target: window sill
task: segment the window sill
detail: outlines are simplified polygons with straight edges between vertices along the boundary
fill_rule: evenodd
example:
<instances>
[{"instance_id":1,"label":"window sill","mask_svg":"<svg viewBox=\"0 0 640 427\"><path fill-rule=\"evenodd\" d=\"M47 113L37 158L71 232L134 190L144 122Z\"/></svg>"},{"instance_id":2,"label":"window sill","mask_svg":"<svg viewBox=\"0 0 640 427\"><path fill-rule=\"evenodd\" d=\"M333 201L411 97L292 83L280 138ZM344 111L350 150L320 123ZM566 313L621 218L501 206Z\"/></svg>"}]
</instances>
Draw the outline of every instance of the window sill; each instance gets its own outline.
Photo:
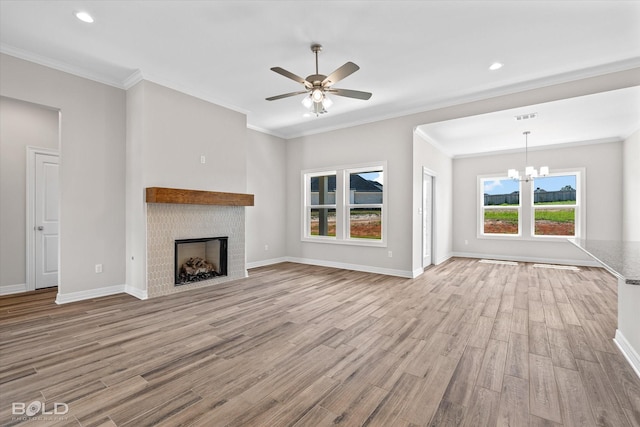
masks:
<instances>
[{"instance_id":1,"label":"window sill","mask_svg":"<svg viewBox=\"0 0 640 427\"><path fill-rule=\"evenodd\" d=\"M525 237L521 235L479 235L475 237L479 240L501 240L514 241L543 242L566 242L567 239L578 238L580 237L570 236L529 236Z\"/></svg>"},{"instance_id":2,"label":"window sill","mask_svg":"<svg viewBox=\"0 0 640 427\"><path fill-rule=\"evenodd\" d=\"M302 242L313 243L331 244L340 245L358 246L371 247L387 247L385 240L379 241L371 241L368 239L361 239L339 240L335 238L329 237L304 237L300 239Z\"/></svg>"}]
</instances>

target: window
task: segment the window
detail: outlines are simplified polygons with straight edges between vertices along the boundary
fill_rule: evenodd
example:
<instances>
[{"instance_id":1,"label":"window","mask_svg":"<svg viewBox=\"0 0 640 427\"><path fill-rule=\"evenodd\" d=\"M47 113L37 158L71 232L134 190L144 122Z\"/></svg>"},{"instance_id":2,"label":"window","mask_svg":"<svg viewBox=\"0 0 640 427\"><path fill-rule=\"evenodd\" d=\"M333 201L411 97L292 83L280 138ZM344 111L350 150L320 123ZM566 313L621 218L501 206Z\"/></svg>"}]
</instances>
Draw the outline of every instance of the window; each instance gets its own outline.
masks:
<instances>
[{"instance_id":1,"label":"window","mask_svg":"<svg viewBox=\"0 0 640 427\"><path fill-rule=\"evenodd\" d=\"M481 196L480 207L481 205L481 216L480 229L482 235L496 235L519 236L521 232L520 220L521 214L520 191L521 188L520 183L509 178L503 177L494 177L490 178L480 178Z\"/></svg>"},{"instance_id":2,"label":"window","mask_svg":"<svg viewBox=\"0 0 640 427\"><path fill-rule=\"evenodd\" d=\"M309 234L313 236L336 236L336 195L335 191L336 181L336 173L329 174L311 175L309 180L310 190L309 220Z\"/></svg>"},{"instance_id":3,"label":"window","mask_svg":"<svg viewBox=\"0 0 640 427\"><path fill-rule=\"evenodd\" d=\"M532 236L557 236L572 237L576 236L576 222L579 212L578 196L579 174L557 174L535 179L533 183L532 211L533 223Z\"/></svg>"},{"instance_id":4,"label":"window","mask_svg":"<svg viewBox=\"0 0 640 427\"><path fill-rule=\"evenodd\" d=\"M478 238L520 238L532 240L574 237L584 236L584 213L582 207L584 203L584 187L582 179L584 169L556 171L546 177L540 177L528 182L521 182L502 176L478 176L479 195L478 210ZM522 206L528 206L523 213Z\"/></svg>"},{"instance_id":5,"label":"window","mask_svg":"<svg viewBox=\"0 0 640 427\"><path fill-rule=\"evenodd\" d=\"M303 171L304 201L303 240L366 245L385 245L385 206L386 194L384 190L384 163L369 165L337 168L333 170Z\"/></svg>"}]
</instances>

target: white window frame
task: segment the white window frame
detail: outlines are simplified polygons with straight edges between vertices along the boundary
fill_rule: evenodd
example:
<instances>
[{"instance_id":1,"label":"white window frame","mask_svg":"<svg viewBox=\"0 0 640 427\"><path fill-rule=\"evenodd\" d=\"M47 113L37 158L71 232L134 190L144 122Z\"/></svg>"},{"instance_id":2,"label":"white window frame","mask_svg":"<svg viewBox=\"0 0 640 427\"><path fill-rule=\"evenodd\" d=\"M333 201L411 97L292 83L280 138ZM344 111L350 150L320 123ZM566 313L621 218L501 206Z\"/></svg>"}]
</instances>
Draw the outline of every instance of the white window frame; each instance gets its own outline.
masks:
<instances>
[{"instance_id":1,"label":"white window frame","mask_svg":"<svg viewBox=\"0 0 640 427\"><path fill-rule=\"evenodd\" d=\"M491 175L486 175L478 176L477 186L478 190L478 210L477 237L480 238L505 239L516 239L522 237L522 219L522 209L523 203L522 182L519 183L518 192L519 190L519 203L517 207L513 206L484 206L484 185L485 181L498 180L509 180L509 177L498 174L493 174ZM484 232L484 218L486 210L498 210L503 209L516 210L518 213L518 230L517 234L487 233Z\"/></svg>"},{"instance_id":2,"label":"white window frame","mask_svg":"<svg viewBox=\"0 0 640 427\"><path fill-rule=\"evenodd\" d=\"M387 247L387 228L388 184L387 161L354 165L348 165L318 169L303 170L301 174L302 188L302 215L301 240L307 242L366 246ZM350 204L350 174L382 170L384 179L382 195L383 199L382 204ZM350 209L355 208L381 208L382 221L381 228L381 239L355 238L350 237ZM329 205L311 205L310 178L334 174L336 178L336 185L335 204ZM335 208L336 214L336 236L323 236L311 235L310 224L311 210L320 208Z\"/></svg>"},{"instance_id":3,"label":"white window frame","mask_svg":"<svg viewBox=\"0 0 640 427\"><path fill-rule=\"evenodd\" d=\"M533 239L538 240L547 240L551 241L556 240L566 241L567 238L580 238L585 235L584 225L585 225L583 204L584 206L584 169L573 169L569 170L556 170L545 177L562 176L572 175L576 177L576 201L575 205L552 205L553 208L575 208L575 218L574 229L575 235L571 236L559 235L535 235L535 210L547 208L551 205L534 205L534 192L536 187L535 180L531 181L529 190L530 196L530 234Z\"/></svg>"},{"instance_id":4,"label":"white window frame","mask_svg":"<svg viewBox=\"0 0 640 427\"><path fill-rule=\"evenodd\" d=\"M519 230L518 234L502 234L484 233L484 214L485 208L498 209L502 207L484 207L484 181L498 179L510 179L500 174L481 175L477 176L477 239L496 239L559 242L565 242L569 238L586 238L586 214L585 205L586 183L586 168L572 168L570 169L557 169L546 176L557 176L576 175L576 205L552 205L559 208L568 207L575 208L575 236L535 235L535 219L534 192L536 187L535 179L528 182L519 182L520 193L518 212L518 224ZM549 205L538 205L539 209ZM526 211L522 206L527 206Z\"/></svg>"}]
</instances>

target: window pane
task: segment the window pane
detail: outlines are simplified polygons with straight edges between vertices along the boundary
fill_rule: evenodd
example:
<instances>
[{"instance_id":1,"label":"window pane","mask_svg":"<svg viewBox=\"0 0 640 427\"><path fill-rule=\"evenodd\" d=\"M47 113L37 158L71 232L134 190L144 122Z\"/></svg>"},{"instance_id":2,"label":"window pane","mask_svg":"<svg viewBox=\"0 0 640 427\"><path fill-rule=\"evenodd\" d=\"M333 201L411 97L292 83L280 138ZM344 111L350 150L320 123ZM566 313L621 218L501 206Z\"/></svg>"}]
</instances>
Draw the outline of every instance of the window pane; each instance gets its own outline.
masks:
<instances>
[{"instance_id":1,"label":"window pane","mask_svg":"<svg viewBox=\"0 0 640 427\"><path fill-rule=\"evenodd\" d=\"M575 234L575 208L537 208L535 211L535 235L574 236Z\"/></svg>"},{"instance_id":2,"label":"window pane","mask_svg":"<svg viewBox=\"0 0 640 427\"><path fill-rule=\"evenodd\" d=\"M336 212L335 208L319 208L310 210L310 235L315 236L336 236Z\"/></svg>"},{"instance_id":3,"label":"window pane","mask_svg":"<svg viewBox=\"0 0 640 427\"><path fill-rule=\"evenodd\" d=\"M353 238L382 239L382 208L351 208L349 217L350 225L350 237Z\"/></svg>"},{"instance_id":4,"label":"window pane","mask_svg":"<svg viewBox=\"0 0 640 427\"><path fill-rule=\"evenodd\" d=\"M349 182L350 186L349 197L349 204L383 204L383 171L379 170L373 170L359 173L351 173Z\"/></svg>"},{"instance_id":5,"label":"window pane","mask_svg":"<svg viewBox=\"0 0 640 427\"><path fill-rule=\"evenodd\" d=\"M489 179L483 180L484 206L516 206L520 204L519 195L519 182L508 178L502 179Z\"/></svg>"},{"instance_id":6,"label":"window pane","mask_svg":"<svg viewBox=\"0 0 640 427\"><path fill-rule=\"evenodd\" d=\"M534 201L534 205L551 205L555 204L570 205L576 204L576 175L566 175L564 176L554 176L539 178L535 179Z\"/></svg>"},{"instance_id":7,"label":"window pane","mask_svg":"<svg viewBox=\"0 0 640 427\"><path fill-rule=\"evenodd\" d=\"M336 174L312 177L310 178L310 205L335 205Z\"/></svg>"},{"instance_id":8,"label":"window pane","mask_svg":"<svg viewBox=\"0 0 640 427\"><path fill-rule=\"evenodd\" d=\"M483 232L486 234L518 234L518 209L484 209L484 223Z\"/></svg>"}]
</instances>

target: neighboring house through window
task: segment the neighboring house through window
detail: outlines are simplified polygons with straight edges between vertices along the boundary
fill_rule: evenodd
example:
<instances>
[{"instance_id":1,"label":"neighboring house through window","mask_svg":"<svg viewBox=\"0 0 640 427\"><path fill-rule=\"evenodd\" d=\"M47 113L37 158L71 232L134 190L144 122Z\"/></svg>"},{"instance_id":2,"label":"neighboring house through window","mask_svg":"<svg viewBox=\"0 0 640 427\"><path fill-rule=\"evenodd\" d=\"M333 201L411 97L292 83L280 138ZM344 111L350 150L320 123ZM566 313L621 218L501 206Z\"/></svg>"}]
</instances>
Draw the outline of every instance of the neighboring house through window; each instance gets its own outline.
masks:
<instances>
[{"instance_id":1,"label":"neighboring house through window","mask_svg":"<svg viewBox=\"0 0 640 427\"><path fill-rule=\"evenodd\" d=\"M377 164L340 167L322 170L303 171L304 204L302 240L369 245L384 245L386 241L385 236L386 229L384 225L386 220L385 204L386 196L384 185L385 166L383 162Z\"/></svg>"}]
</instances>

